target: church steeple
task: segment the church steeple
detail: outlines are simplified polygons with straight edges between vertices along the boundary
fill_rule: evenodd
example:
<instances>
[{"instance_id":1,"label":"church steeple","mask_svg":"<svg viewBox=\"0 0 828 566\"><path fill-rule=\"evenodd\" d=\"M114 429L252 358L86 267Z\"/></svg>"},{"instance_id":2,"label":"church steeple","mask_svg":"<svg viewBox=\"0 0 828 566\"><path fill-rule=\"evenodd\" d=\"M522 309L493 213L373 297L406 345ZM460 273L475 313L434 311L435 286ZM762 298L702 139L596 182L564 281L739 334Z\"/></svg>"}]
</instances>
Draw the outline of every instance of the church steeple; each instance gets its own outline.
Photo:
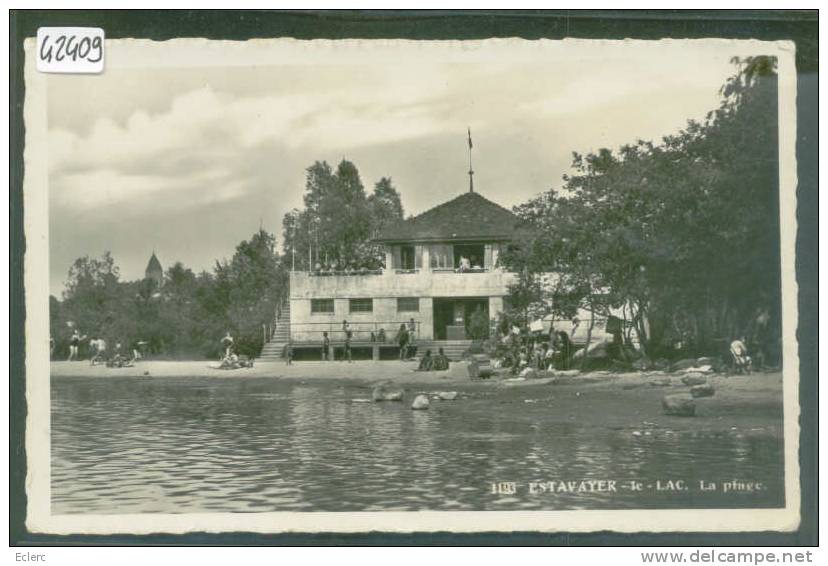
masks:
<instances>
[{"instance_id":1,"label":"church steeple","mask_svg":"<svg viewBox=\"0 0 828 566\"><path fill-rule=\"evenodd\" d=\"M163 284L163 269L156 255L154 250L148 262L145 272L145 278L154 280L159 289Z\"/></svg>"}]
</instances>

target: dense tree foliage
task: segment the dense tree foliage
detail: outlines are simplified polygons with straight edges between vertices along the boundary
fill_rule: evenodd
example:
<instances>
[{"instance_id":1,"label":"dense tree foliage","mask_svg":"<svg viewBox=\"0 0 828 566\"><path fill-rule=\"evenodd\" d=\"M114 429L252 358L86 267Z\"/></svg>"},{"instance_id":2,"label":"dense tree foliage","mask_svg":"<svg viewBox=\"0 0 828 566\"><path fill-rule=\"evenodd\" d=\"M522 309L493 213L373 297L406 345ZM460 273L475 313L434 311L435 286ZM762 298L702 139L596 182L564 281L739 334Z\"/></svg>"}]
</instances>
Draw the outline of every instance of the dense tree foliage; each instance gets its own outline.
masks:
<instances>
[{"instance_id":1,"label":"dense tree foliage","mask_svg":"<svg viewBox=\"0 0 828 566\"><path fill-rule=\"evenodd\" d=\"M275 249L275 236L260 230L248 240L241 242L230 260L217 262L213 273L196 274L179 262L170 267L164 275L164 284L159 289L151 278L128 282L119 281L117 267L108 251L101 259L80 258L71 267L62 302L50 296L51 333L56 342L56 356L63 356L73 328L78 328L87 338L102 337L112 344L120 342L125 348L139 340L147 342L146 351L157 356L188 358L217 357L220 351L219 339L228 331L235 335L239 353L255 356L260 352L264 338L262 326L271 323L277 306L287 292L287 274Z\"/></svg>"},{"instance_id":2,"label":"dense tree foliage","mask_svg":"<svg viewBox=\"0 0 828 566\"><path fill-rule=\"evenodd\" d=\"M375 186L373 194L367 196L356 166L351 162L343 159L334 171L327 162L316 162L306 170L306 185L303 210L294 210L285 215L283 222L284 255L299 269L318 266L352 267L373 269L381 266L383 256L380 249L372 243L373 238L391 221L403 219L403 210L399 194L389 178L382 178Z\"/></svg>"},{"instance_id":3,"label":"dense tree foliage","mask_svg":"<svg viewBox=\"0 0 828 566\"><path fill-rule=\"evenodd\" d=\"M559 274L533 303L537 310L572 312L574 304L604 315L610 307L625 307L646 348L660 354L679 343L686 353L717 353L735 336L753 333L758 312L769 312L774 330L760 339L772 358L779 339L780 301L776 88L775 59L760 57L734 61L739 71L722 87L722 103L701 122L691 122L678 134L664 138L660 144L640 141L614 151L603 149L587 155L574 154L572 174L564 177L563 184L515 209L537 229L533 237L504 258L507 264L524 274L513 293L519 298L525 297L542 273L553 271Z\"/></svg>"},{"instance_id":4,"label":"dense tree foliage","mask_svg":"<svg viewBox=\"0 0 828 566\"><path fill-rule=\"evenodd\" d=\"M265 334L262 327L272 323L274 315L288 292L288 275L295 250L298 268L306 268L309 261L335 263L339 266L376 267L380 265L381 250L371 242L388 223L404 218L399 194L388 177L380 179L368 197L354 163L343 160L334 171L326 162L316 162L306 170L305 209L287 214L284 220L284 257L277 252L275 235L261 230L237 245L234 255L228 260L217 261L212 272L195 273L180 262L168 268L159 289L153 279L123 282L112 255L107 251L101 258L80 257L70 268L62 300L50 296L51 333L56 343L56 357L65 356L72 330L77 327L88 339L102 337L112 344L119 341L125 348L139 340L146 342L146 349L153 355L184 358L217 357L220 352L220 340L226 331L233 333L238 353L255 356L261 351Z\"/></svg>"}]
</instances>

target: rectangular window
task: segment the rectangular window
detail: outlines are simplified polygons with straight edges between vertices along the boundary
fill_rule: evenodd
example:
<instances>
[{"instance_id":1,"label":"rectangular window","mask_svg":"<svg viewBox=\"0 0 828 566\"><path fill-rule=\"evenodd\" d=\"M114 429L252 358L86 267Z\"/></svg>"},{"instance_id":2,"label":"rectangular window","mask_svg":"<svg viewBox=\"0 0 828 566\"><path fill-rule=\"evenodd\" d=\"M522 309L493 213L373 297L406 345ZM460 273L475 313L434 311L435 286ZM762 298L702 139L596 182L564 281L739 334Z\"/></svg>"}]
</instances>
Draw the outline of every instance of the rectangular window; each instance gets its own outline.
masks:
<instances>
[{"instance_id":1,"label":"rectangular window","mask_svg":"<svg viewBox=\"0 0 828 566\"><path fill-rule=\"evenodd\" d=\"M415 259L415 246L405 245L400 247L400 254L401 260L399 268L406 270L411 270L415 269L416 262Z\"/></svg>"},{"instance_id":2,"label":"rectangular window","mask_svg":"<svg viewBox=\"0 0 828 566\"><path fill-rule=\"evenodd\" d=\"M397 312L419 312L419 298L415 297L397 298Z\"/></svg>"},{"instance_id":3,"label":"rectangular window","mask_svg":"<svg viewBox=\"0 0 828 566\"><path fill-rule=\"evenodd\" d=\"M373 300L369 298L367 299L349 299L349 309L350 313L369 313L373 312Z\"/></svg>"},{"instance_id":4,"label":"rectangular window","mask_svg":"<svg viewBox=\"0 0 828 566\"><path fill-rule=\"evenodd\" d=\"M334 299L311 299L311 314L334 314Z\"/></svg>"}]
</instances>

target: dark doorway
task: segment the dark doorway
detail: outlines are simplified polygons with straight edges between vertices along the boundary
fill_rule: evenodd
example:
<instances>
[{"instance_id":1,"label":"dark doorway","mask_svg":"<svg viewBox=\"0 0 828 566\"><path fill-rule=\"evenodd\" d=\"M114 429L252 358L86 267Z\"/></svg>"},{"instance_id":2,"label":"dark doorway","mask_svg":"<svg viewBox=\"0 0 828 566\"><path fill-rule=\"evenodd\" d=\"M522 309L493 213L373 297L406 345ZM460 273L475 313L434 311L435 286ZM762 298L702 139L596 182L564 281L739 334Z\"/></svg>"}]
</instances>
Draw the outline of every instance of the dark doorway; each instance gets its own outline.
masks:
<instances>
[{"instance_id":1,"label":"dark doorway","mask_svg":"<svg viewBox=\"0 0 828 566\"><path fill-rule=\"evenodd\" d=\"M478 310L482 311L488 321L488 298L435 298L433 304L434 340L464 340L471 339L468 330L471 317L474 312Z\"/></svg>"}]
</instances>

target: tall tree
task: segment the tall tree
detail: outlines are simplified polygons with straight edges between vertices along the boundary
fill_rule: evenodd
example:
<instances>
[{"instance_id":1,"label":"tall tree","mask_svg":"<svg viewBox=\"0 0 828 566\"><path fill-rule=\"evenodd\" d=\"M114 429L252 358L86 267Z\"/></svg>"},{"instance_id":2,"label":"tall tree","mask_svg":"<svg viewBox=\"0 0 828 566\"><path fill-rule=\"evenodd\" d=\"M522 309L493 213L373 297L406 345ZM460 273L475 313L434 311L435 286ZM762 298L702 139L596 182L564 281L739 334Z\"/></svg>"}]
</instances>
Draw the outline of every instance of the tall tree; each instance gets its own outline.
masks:
<instances>
[{"instance_id":1,"label":"tall tree","mask_svg":"<svg viewBox=\"0 0 828 566\"><path fill-rule=\"evenodd\" d=\"M399 196L390 179L384 178L377 184L371 197L367 197L358 169L352 162L343 159L334 170L325 162L316 162L306 170L306 183L303 210L294 210L286 214L283 220L284 251L288 261L295 261L297 269L306 269L325 264L335 265L339 267L379 267L381 258L376 247L372 245L372 238L376 235L378 222L380 226L393 219L402 217L402 207Z\"/></svg>"},{"instance_id":2,"label":"tall tree","mask_svg":"<svg viewBox=\"0 0 828 566\"><path fill-rule=\"evenodd\" d=\"M580 304L600 313L610 307L626 307L646 348L661 349L678 340L697 352L717 351L736 334L746 331L757 308L769 309L774 320L779 321L779 239L775 61L769 58L735 59L738 71L722 88L722 104L701 123L691 122L678 134L664 138L659 145L642 141L621 147L616 153L606 149L587 155L574 154L572 175L565 176L562 191L550 191L516 210L536 228L535 236L526 243L521 254L507 254L504 259L514 268L534 272L557 271L560 275L549 295L557 293L571 299L580 295Z\"/></svg>"}]
</instances>

